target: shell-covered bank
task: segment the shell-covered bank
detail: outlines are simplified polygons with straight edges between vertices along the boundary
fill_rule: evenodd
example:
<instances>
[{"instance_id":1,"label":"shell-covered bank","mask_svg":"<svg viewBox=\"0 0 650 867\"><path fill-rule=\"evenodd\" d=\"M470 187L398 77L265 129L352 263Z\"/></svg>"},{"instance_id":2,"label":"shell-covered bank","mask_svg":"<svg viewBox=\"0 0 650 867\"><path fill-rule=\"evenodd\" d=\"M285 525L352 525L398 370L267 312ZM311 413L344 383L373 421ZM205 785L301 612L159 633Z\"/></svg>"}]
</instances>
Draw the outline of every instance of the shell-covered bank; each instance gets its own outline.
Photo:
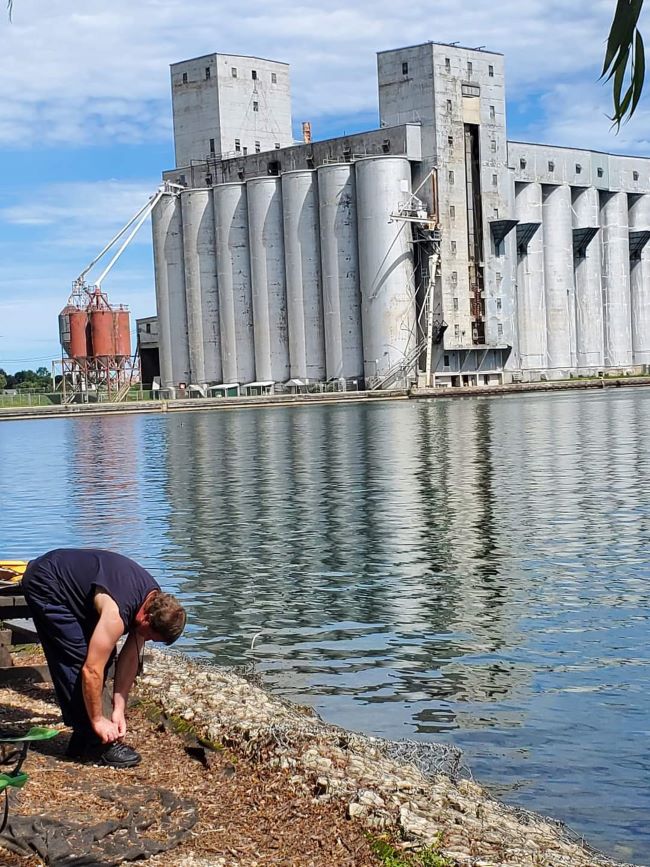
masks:
<instances>
[{"instance_id":1,"label":"shell-covered bank","mask_svg":"<svg viewBox=\"0 0 650 867\"><path fill-rule=\"evenodd\" d=\"M0 687L0 715L3 732L43 725L60 728L60 736L30 750L23 768L30 777L22 789L11 796L8 827L0 834L1 867L85 866L114 867L135 862L153 867L568 867L613 867L614 863L573 838L563 825L501 805L476 783L459 775L460 754L451 747L390 742L355 734L322 722L310 709L276 699L256 684L254 673L228 671L172 653L154 652L149 655L130 707L128 740L142 753L142 763L134 768L121 771L65 759L69 733L63 726L50 683Z\"/></svg>"},{"instance_id":2,"label":"shell-covered bank","mask_svg":"<svg viewBox=\"0 0 650 867\"><path fill-rule=\"evenodd\" d=\"M439 865L465 867L546 867L609 865L615 863L587 847L558 822L506 806L494 799L477 783L458 775L459 756L453 749L395 744L349 732L322 722L311 710L285 702L268 694L250 678L175 654L153 653L137 690L144 701L157 703L167 718L193 730L202 742L221 746L264 765L288 771L292 781L312 803L344 802L347 817L366 828L371 836L387 832L409 852L424 847L429 853L436 851ZM292 864L303 864L298 852Z\"/></svg>"}]
</instances>

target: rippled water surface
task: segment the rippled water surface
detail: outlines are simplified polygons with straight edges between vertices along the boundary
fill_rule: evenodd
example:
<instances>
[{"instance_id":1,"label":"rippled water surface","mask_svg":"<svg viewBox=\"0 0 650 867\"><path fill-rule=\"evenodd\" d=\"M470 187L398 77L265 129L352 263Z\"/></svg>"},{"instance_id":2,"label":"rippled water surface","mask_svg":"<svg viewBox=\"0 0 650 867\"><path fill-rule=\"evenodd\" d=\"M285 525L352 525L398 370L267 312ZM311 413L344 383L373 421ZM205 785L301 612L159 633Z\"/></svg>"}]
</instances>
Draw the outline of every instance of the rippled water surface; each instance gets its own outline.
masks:
<instances>
[{"instance_id":1,"label":"rippled water surface","mask_svg":"<svg viewBox=\"0 0 650 867\"><path fill-rule=\"evenodd\" d=\"M650 605L650 389L625 389L612 393L541 395L431 402L402 402L0 423L0 556L32 556L57 545L109 546L139 560L188 603L192 622L184 648L230 664L248 660L252 636L263 629L254 649L266 681L277 693L315 706L324 718L351 728L389 736L453 741L462 748L475 775L508 801L560 817L618 858L650 862L650 677L648 639Z\"/></svg>"}]
</instances>

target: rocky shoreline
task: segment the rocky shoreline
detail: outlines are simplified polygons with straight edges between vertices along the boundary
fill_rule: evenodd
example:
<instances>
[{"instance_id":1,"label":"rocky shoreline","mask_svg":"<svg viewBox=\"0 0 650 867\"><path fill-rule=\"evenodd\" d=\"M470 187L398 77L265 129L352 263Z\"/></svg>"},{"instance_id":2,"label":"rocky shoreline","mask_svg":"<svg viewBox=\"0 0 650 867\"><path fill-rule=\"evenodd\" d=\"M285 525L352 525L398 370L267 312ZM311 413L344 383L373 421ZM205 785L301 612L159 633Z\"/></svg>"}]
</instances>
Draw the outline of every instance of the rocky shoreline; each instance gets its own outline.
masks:
<instances>
[{"instance_id":1,"label":"rocky shoreline","mask_svg":"<svg viewBox=\"0 0 650 867\"><path fill-rule=\"evenodd\" d=\"M422 751L355 734L324 723L312 711L270 696L248 676L191 660L179 654L152 652L137 688L142 701L154 704L181 730L192 730L201 743L230 750L269 767L283 769L312 802L323 804L343 799L348 817L361 823L373 834L388 832L408 849L428 848L437 851L440 865L451 867L605 867L616 863L575 839L562 824L496 802L479 784L458 776L458 753L442 747Z\"/></svg>"}]
</instances>

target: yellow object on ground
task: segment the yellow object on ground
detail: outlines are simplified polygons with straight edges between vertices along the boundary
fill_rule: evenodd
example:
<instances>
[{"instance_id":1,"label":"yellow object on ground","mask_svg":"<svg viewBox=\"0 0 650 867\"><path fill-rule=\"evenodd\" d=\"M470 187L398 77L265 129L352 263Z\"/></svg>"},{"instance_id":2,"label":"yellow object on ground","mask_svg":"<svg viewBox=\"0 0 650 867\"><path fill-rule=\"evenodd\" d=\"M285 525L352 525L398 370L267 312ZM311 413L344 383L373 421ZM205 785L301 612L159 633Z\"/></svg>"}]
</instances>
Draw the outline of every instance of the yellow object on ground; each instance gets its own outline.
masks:
<instances>
[{"instance_id":1,"label":"yellow object on ground","mask_svg":"<svg viewBox=\"0 0 650 867\"><path fill-rule=\"evenodd\" d=\"M0 560L0 580L20 581L25 571L29 561L15 560Z\"/></svg>"}]
</instances>

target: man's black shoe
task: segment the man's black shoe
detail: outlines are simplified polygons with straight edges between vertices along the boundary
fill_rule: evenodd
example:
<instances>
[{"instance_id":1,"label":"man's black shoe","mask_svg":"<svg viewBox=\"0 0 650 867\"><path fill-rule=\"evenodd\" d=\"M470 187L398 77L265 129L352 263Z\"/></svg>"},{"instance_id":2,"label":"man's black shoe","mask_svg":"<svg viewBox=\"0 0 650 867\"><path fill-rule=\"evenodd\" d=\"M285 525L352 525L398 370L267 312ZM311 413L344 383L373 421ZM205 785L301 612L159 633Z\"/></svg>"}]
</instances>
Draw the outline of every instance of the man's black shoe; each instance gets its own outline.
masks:
<instances>
[{"instance_id":1,"label":"man's black shoe","mask_svg":"<svg viewBox=\"0 0 650 867\"><path fill-rule=\"evenodd\" d=\"M96 762L100 764L116 768L128 768L137 766L141 761L141 755L132 748L121 742L117 741L100 749L97 755Z\"/></svg>"},{"instance_id":2,"label":"man's black shoe","mask_svg":"<svg viewBox=\"0 0 650 867\"><path fill-rule=\"evenodd\" d=\"M98 741L89 740L87 736L80 733L73 732L66 750L66 756L72 759L100 764L117 768L127 768L136 766L140 763L141 757L139 753L124 743L117 741L107 745L102 744Z\"/></svg>"}]
</instances>

